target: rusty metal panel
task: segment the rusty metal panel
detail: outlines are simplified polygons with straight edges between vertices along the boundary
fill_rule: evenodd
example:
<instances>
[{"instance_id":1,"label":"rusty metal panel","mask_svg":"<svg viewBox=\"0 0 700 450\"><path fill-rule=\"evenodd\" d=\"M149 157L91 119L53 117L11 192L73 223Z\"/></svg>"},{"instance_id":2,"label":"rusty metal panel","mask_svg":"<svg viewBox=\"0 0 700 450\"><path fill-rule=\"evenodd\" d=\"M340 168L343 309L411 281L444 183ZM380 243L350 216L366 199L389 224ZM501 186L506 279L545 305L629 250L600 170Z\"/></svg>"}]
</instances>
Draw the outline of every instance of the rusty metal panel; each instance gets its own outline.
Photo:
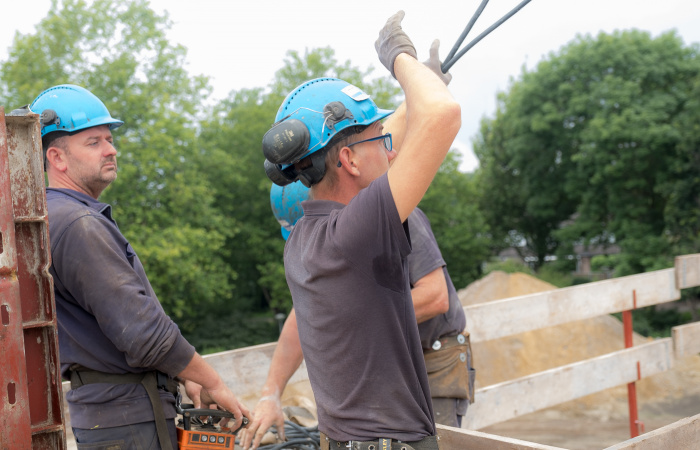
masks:
<instances>
[{"instance_id":1,"label":"rusty metal panel","mask_svg":"<svg viewBox=\"0 0 700 450\"><path fill-rule=\"evenodd\" d=\"M1 448L65 449L65 429L59 368L57 327L52 280L49 274L50 258L48 234L48 221L38 116L34 113L18 116L4 116L4 111L0 108L0 231L3 245L0 249L0 292L2 296L1 315L3 330L0 340L3 356L17 362L15 373L3 373L3 380L16 380L14 416L0 424Z\"/></svg>"}]
</instances>

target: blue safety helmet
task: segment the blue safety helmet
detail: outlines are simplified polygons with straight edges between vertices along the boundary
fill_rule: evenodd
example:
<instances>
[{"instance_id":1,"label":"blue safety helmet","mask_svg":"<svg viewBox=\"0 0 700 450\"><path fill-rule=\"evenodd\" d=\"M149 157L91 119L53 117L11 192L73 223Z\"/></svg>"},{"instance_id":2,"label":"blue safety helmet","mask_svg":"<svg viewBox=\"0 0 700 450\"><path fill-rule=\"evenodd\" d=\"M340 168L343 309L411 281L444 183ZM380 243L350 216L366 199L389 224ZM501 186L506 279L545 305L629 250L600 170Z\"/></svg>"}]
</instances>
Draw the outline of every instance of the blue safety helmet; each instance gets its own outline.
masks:
<instances>
[{"instance_id":1,"label":"blue safety helmet","mask_svg":"<svg viewBox=\"0 0 700 450\"><path fill-rule=\"evenodd\" d=\"M367 126L388 116L394 111L379 109L370 96L357 87L345 81L335 78L318 78L302 84L293 90L282 103L276 115L276 122L263 138L263 152L266 159L265 166L267 175L277 184L284 185L300 180L308 187L320 181L326 169L321 166L322 159L317 155L313 159L314 166L310 169L313 173L296 172L293 165L301 160L314 155L325 147L334 136L346 128L357 126Z\"/></svg>"},{"instance_id":2,"label":"blue safety helmet","mask_svg":"<svg viewBox=\"0 0 700 450\"><path fill-rule=\"evenodd\" d=\"M273 184L270 193L270 200L273 213L280 225L283 238L286 240L296 223L304 214L301 202L309 199L309 189L299 182L294 182L283 187Z\"/></svg>"},{"instance_id":3,"label":"blue safety helmet","mask_svg":"<svg viewBox=\"0 0 700 450\"><path fill-rule=\"evenodd\" d=\"M64 84L47 89L36 98L29 107L32 112L40 114L41 130L41 137L55 131L61 131L74 132L101 125L108 125L111 130L123 125L122 121L112 118L104 103L97 97L86 89L76 85Z\"/></svg>"}]
</instances>

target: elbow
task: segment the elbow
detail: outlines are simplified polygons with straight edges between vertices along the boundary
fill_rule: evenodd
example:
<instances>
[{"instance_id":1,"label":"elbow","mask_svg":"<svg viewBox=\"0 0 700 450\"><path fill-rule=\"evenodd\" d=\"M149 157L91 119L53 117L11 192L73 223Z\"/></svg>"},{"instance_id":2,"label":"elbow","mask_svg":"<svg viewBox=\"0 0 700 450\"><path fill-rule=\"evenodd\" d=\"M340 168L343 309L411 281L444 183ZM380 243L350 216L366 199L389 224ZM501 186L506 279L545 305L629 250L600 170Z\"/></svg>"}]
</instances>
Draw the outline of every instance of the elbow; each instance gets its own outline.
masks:
<instances>
[{"instance_id":1,"label":"elbow","mask_svg":"<svg viewBox=\"0 0 700 450\"><path fill-rule=\"evenodd\" d=\"M459 131L461 127L461 108L460 104L456 101L452 100L444 105L442 115L442 120L444 124L444 128L448 133L452 133L456 136Z\"/></svg>"}]
</instances>

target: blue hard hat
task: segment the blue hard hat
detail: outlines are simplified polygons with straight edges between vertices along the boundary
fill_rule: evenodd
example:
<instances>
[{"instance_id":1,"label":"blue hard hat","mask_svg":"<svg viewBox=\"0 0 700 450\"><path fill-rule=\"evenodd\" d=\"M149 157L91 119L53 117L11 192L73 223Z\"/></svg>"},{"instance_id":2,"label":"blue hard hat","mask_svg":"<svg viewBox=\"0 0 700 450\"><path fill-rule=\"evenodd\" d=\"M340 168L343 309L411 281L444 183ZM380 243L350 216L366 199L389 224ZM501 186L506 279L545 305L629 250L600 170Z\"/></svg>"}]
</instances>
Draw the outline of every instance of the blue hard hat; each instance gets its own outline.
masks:
<instances>
[{"instance_id":1,"label":"blue hard hat","mask_svg":"<svg viewBox=\"0 0 700 450\"><path fill-rule=\"evenodd\" d=\"M52 87L41 93L32 103L29 108L33 112L41 115L41 134L43 138L46 134L56 131L62 131L73 132L101 125L108 125L111 130L123 125L122 121L112 118L104 103L97 97L85 88L75 85L65 84Z\"/></svg>"},{"instance_id":2,"label":"blue hard hat","mask_svg":"<svg viewBox=\"0 0 700 450\"><path fill-rule=\"evenodd\" d=\"M286 240L296 223L304 215L301 202L309 199L309 188L305 187L301 182L295 182L282 187L273 183L270 193L270 200L273 213L280 225L283 238Z\"/></svg>"},{"instance_id":3,"label":"blue hard hat","mask_svg":"<svg viewBox=\"0 0 700 450\"><path fill-rule=\"evenodd\" d=\"M318 78L304 83L293 90L282 103L275 118L276 122L291 119L297 119L304 123L308 129L310 134L307 151L297 159L300 160L326 146L333 136L347 127L359 125L369 125L390 115L394 111L380 109L368 95L359 88L345 81L335 78ZM338 101L344 107L339 111L331 111L326 107Z\"/></svg>"},{"instance_id":4,"label":"blue hard hat","mask_svg":"<svg viewBox=\"0 0 700 450\"><path fill-rule=\"evenodd\" d=\"M304 83L296 88L285 98L276 115L276 122L263 138L263 153L265 157L266 172L273 182L283 185L300 179L308 186L320 181L325 171L321 160L315 161L322 154L314 155L318 151L324 149L334 136L346 128L358 126L367 126L388 116L394 111L379 109L370 96L359 88L345 81L335 78L318 78ZM314 172L296 172L292 166L301 160L311 156L314 163L313 169L306 169Z\"/></svg>"}]
</instances>

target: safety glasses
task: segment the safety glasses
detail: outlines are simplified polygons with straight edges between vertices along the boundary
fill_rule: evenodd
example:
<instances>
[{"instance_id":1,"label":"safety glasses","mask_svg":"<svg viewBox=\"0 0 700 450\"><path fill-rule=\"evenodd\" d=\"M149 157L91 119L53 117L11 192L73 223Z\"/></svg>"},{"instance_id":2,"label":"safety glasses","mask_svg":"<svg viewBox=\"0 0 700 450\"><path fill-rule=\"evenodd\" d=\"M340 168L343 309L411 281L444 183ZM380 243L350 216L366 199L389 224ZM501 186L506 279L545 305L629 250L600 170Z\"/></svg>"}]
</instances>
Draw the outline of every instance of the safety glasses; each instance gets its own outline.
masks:
<instances>
[{"instance_id":1,"label":"safety glasses","mask_svg":"<svg viewBox=\"0 0 700 450\"><path fill-rule=\"evenodd\" d=\"M386 133L386 134L360 141L349 144L346 145L349 147L362 143L379 140L383 140L384 147L388 151L392 151L393 147L392 146L392 138L391 133Z\"/></svg>"}]
</instances>

